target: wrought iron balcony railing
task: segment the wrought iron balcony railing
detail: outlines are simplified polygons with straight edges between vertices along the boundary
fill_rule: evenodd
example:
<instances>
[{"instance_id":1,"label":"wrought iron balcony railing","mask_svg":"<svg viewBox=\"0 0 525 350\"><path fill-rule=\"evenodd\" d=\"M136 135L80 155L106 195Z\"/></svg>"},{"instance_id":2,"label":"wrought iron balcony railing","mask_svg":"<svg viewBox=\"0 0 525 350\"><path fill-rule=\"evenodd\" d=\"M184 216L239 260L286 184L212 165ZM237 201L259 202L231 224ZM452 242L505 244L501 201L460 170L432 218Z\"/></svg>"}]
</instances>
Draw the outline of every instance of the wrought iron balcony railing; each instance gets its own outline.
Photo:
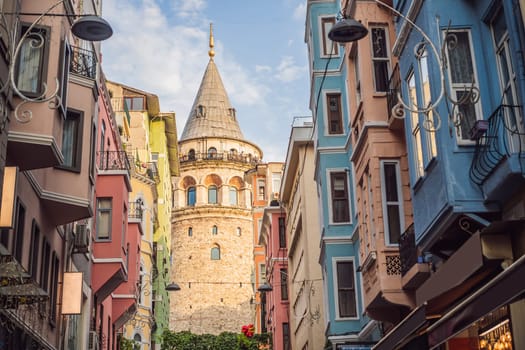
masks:
<instances>
[{"instance_id":1,"label":"wrought iron balcony railing","mask_svg":"<svg viewBox=\"0 0 525 350\"><path fill-rule=\"evenodd\" d=\"M416 250L414 227L412 223L406 231L401 234L399 241L399 249L401 264L401 276L404 276L418 261L417 248Z\"/></svg>"},{"instance_id":2,"label":"wrought iron balcony railing","mask_svg":"<svg viewBox=\"0 0 525 350\"><path fill-rule=\"evenodd\" d=\"M143 201L138 201L134 202L129 202L128 205L128 219L131 219L142 220L143 216L144 206L142 202Z\"/></svg>"},{"instance_id":3,"label":"wrought iron balcony railing","mask_svg":"<svg viewBox=\"0 0 525 350\"><path fill-rule=\"evenodd\" d=\"M401 85L399 66L400 65L396 64L390 76L388 83L388 89L386 94L387 102L387 110L388 120L391 120L394 106L398 103L398 93L400 93Z\"/></svg>"},{"instance_id":4,"label":"wrought iron balcony railing","mask_svg":"<svg viewBox=\"0 0 525 350\"><path fill-rule=\"evenodd\" d=\"M525 148L525 131L523 125L522 105L508 105L502 104L494 111L488 119L488 123L476 123L471 132L471 138L477 140L475 152L470 169L470 178L476 184L481 185L504 159L514 154L518 154L521 158L524 154Z\"/></svg>"},{"instance_id":5,"label":"wrought iron balcony railing","mask_svg":"<svg viewBox=\"0 0 525 350\"><path fill-rule=\"evenodd\" d=\"M249 164L254 164L254 165L258 163L258 159L250 154L241 154L230 152L225 152L221 153L194 153L183 155L179 158L181 163L198 161L206 161L223 160L235 162L239 162Z\"/></svg>"},{"instance_id":6,"label":"wrought iron balcony railing","mask_svg":"<svg viewBox=\"0 0 525 350\"><path fill-rule=\"evenodd\" d=\"M123 170L129 172L131 168L129 160L127 155L125 151L98 151L98 166L100 170Z\"/></svg>"},{"instance_id":7,"label":"wrought iron balcony railing","mask_svg":"<svg viewBox=\"0 0 525 350\"><path fill-rule=\"evenodd\" d=\"M89 78L94 79L96 78L97 59L93 51L77 47L71 47L72 51L70 65L70 72Z\"/></svg>"}]
</instances>

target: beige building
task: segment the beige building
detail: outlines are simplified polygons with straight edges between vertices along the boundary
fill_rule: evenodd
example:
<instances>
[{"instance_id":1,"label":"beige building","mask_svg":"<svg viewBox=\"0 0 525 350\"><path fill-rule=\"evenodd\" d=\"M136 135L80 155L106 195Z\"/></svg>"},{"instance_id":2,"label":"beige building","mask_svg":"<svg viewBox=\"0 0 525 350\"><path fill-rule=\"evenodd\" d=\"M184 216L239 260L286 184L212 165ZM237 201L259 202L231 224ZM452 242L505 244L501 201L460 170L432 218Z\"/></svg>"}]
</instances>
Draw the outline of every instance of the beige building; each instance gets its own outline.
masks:
<instances>
[{"instance_id":1,"label":"beige building","mask_svg":"<svg viewBox=\"0 0 525 350\"><path fill-rule=\"evenodd\" d=\"M180 176L173 177L174 207L172 218L172 253L173 259L172 278L182 289L171 298L170 315L170 331L188 331L199 334L205 333L218 334L224 331L240 332L242 325L253 323L254 319L253 305L254 289L252 284L254 240L251 191L244 179L245 172L255 167L262 157L262 152L256 145L244 139L236 118L235 110L231 105L214 61L213 40L211 35L210 42L209 61L187 122L179 142L180 166Z\"/></svg>"},{"instance_id":2,"label":"beige building","mask_svg":"<svg viewBox=\"0 0 525 350\"><path fill-rule=\"evenodd\" d=\"M288 269L289 301L291 349L322 349L325 341L324 332L325 323L324 318L323 288L322 271L318 259L321 253L319 244L321 236L319 221L319 215L318 200L314 180L315 156L313 138L313 124L310 119L295 119L291 133L281 188L281 198L282 204L286 210L286 236L288 247Z\"/></svg>"}]
</instances>

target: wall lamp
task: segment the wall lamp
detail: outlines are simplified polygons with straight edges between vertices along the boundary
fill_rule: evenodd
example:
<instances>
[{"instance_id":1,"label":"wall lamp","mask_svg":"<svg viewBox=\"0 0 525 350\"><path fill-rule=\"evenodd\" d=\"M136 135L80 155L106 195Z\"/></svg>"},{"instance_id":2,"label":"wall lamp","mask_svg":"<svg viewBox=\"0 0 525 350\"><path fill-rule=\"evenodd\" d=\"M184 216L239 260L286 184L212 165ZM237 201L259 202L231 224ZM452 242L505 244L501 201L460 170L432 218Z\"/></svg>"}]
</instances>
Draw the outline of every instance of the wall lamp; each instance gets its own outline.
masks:
<instances>
[{"instance_id":1,"label":"wall lamp","mask_svg":"<svg viewBox=\"0 0 525 350\"><path fill-rule=\"evenodd\" d=\"M165 290L169 292L176 291L180 291L181 289L181 288L177 283L173 282L170 282L165 288Z\"/></svg>"},{"instance_id":2,"label":"wall lamp","mask_svg":"<svg viewBox=\"0 0 525 350\"><path fill-rule=\"evenodd\" d=\"M272 291L273 289L271 285L266 282L265 283L259 286L258 291L263 293Z\"/></svg>"}]
</instances>

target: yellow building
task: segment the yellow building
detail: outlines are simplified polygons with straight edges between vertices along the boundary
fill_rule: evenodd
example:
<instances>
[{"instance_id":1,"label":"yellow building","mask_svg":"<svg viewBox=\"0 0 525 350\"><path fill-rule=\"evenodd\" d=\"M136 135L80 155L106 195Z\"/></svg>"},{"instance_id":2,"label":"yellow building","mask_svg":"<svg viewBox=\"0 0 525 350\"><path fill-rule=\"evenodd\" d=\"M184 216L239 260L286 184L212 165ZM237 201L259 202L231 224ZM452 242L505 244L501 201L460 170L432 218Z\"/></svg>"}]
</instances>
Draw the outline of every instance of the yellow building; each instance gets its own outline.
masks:
<instances>
[{"instance_id":1,"label":"yellow building","mask_svg":"<svg viewBox=\"0 0 525 350\"><path fill-rule=\"evenodd\" d=\"M132 199L142 201L142 220L144 232L141 247L141 276L139 292L139 306L136 316L126 327L125 337L140 342L145 350L160 349L160 336L163 330L168 328L169 296L165 288L169 283L171 260L170 248L171 244L171 220L172 202L171 177L178 174L177 138L174 113L160 113L158 96L120 84L108 82L112 97L112 105L117 114L119 129L129 156L134 159L133 190Z\"/></svg>"}]
</instances>

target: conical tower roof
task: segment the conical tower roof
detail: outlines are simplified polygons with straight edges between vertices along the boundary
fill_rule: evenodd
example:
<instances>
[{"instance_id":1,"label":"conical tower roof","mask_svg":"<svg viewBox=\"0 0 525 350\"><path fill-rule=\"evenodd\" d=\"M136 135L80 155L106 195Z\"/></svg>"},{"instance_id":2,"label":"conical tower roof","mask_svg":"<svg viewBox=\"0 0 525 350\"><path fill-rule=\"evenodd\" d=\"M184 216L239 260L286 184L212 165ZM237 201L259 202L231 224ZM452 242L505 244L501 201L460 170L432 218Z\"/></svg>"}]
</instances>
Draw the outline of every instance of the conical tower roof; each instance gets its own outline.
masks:
<instances>
[{"instance_id":1,"label":"conical tower roof","mask_svg":"<svg viewBox=\"0 0 525 350\"><path fill-rule=\"evenodd\" d=\"M213 36L210 25L210 48L209 52L210 60L208 64L202 80L180 140L181 141L197 138L208 137L223 137L244 140L244 138L237 121L234 108L231 105L216 65L213 59L214 55L213 45Z\"/></svg>"}]
</instances>

